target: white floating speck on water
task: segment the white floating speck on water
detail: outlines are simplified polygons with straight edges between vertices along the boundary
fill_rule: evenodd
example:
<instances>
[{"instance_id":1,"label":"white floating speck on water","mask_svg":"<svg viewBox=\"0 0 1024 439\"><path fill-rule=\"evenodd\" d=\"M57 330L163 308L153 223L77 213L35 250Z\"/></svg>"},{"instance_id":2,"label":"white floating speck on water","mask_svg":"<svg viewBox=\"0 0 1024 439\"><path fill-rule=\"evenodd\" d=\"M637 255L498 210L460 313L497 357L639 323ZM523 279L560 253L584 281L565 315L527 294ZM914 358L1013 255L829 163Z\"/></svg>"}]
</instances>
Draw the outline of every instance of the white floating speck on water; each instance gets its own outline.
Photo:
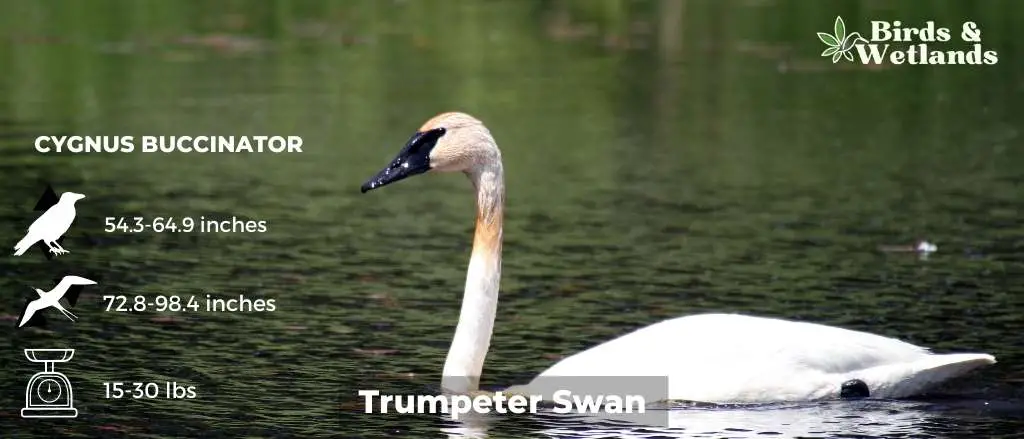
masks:
<instances>
[{"instance_id":1,"label":"white floating speck on water","mask_svg":"<svg viewBox=\"0 0 1024 439\"><path fill-rule=\"evenodd\" d=\"M926 241L922 241L917 244L916 251L920 253L931 253L937 251L937 247L936 245Z\"/></svg>"}]
</instances>

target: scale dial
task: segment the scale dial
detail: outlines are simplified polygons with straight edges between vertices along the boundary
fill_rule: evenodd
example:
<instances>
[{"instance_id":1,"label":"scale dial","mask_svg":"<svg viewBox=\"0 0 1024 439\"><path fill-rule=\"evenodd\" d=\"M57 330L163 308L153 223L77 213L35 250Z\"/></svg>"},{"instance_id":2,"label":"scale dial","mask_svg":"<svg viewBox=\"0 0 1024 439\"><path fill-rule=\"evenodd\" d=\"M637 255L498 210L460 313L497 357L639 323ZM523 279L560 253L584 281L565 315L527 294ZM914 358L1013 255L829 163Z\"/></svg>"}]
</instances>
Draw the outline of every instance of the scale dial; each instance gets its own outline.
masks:
<instances>
[{"instance_id":1,"label":"scale dial","mask_svg":"<svg viewBox=\"0 0 1024 439\"><path fill-rule=\"evenodd\" d=\"M37 383L36 390L37 395L41 401L48 404L56 402L61 397L63 384L51 378L47 378Z\"/></svg>"}]
</instances>

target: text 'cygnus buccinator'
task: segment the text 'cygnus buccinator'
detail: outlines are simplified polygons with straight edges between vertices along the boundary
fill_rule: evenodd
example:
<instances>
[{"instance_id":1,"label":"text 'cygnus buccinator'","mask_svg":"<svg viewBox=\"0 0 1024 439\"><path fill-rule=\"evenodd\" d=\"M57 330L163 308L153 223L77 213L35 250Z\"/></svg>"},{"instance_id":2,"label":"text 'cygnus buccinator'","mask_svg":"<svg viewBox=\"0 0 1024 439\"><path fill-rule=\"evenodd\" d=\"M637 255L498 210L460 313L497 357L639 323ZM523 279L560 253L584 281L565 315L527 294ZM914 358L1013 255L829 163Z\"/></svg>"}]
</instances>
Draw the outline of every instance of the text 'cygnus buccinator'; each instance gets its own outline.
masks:
<instances>
[{"instance_id":1,"label":"text 'cygnus buccinator'","mask_svg":"<svg viewBox=\"0 0 1024 439\"><path fill-rule=\"evenodd\" d=\"M624 377L653 376L668 377L669 399L715 403L759 403L814 400L853 396L900 398L919 394L939 383L996 360L988 354L934 354L923 348L892 338L817 324L731 314L703 314L676 318L653 324L563 359L542 373L533 383L544 377ZM390 164L362 186L364 192L428 171L465 173L473 183L477 199L476 229L458 324L443 370L442 388L449 393L466 393L478 390L479 379L491 338L497 305L501 268L503 213L505 194L501 154L489 130L480 121L464 113L447 112L430 119L412 137Z\"/></svg>"}]
</instances>

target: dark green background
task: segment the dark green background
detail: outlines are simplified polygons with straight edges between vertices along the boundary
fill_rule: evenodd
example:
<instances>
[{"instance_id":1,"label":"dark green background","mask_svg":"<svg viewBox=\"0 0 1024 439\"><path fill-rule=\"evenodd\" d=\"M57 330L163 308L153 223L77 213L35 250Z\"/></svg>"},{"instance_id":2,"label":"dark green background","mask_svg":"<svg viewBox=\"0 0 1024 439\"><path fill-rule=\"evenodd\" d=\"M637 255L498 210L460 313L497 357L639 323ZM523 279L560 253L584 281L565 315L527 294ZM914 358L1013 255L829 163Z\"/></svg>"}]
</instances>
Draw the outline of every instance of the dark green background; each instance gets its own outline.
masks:
<instances>
[{"instance_id":1,"label":"dark green background","mask_svg":"<svg viewBox=\"0 0 1024 439\"><path fill-rule=\"evenodd\" d=\"M36 214L30 210L46 185L87 194L64 245L71 253L49 262L36 252L0 259L0 335L0 434L4 437L345 437L408 433L412 437L436 436L447 426L433 417L364 415L352 411L358 388L424 393L435 390L456 319L473 224L470 184L458 175L419 177L364 196L357 187L384 165L422 121L440 111L463 110L486 121L503 150L508 197L502 301L482 383L492 387L524 382L560 357L664 318L698 312L733 311L821 322L892 336L945 351L983 351L996 355L1000 363L942 389L940 395L911 403L789 408L785 413L812 424L808 436L857 433L873 436L1007 437L1024 429L1024 320L1021 129L1024 118L1019 1L596 0L590 1L3 1L0 18L0 244L12 247ZM865 66L829 62L815 33L830 30L836 15L843 15L850 31L868 32L870 19L937 22L955 30L967 19L979 23L985 48L1000 52L997 66ZM289 155L37 154L31 146L36 135L300 135L305 153ZM72 421L28 421L18 418L26 379L39 368L25 360L21 348L66 346L78 349L74 361L60 367L73 381L81 417ZM177 316L104 313L98 294L198 294L208 292L275 298L277 313ZM49 329L14 330L14 320L32 285L48 289L54 277L69 273L101 275L102 285L75 308L78 324L52 316ZM242 217L270 222L266 234L104 234L105 216ZM103 381L181 381L198 386L199 400L103 400ZM763 412L730 411L711 435L752 436L789 427L754 422ZM538 417L498 420L485 427L492 437L523 437L553 425ZM920 238L935 242L940 250L925 261L912 254L880 252L879 245L911 245Z\"/></svg>"}]
</instances>

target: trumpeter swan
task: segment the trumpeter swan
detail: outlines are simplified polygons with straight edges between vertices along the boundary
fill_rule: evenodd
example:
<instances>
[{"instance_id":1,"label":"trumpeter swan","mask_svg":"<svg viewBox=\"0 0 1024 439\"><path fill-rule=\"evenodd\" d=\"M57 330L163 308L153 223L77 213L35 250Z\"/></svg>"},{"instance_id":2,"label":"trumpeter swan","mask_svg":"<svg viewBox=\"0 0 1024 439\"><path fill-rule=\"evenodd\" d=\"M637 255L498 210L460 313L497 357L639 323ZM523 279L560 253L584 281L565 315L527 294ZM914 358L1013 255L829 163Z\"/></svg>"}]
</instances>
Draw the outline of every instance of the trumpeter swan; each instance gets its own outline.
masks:
<instances>
[{"instance_id":1,"label":"trumpeter swan","mask_svg":"<svg viewBox=\"0 0 1024 439\"><path fill-rule=\"evenodd\" d=\"M941 382L996 361L988 354L931 354L927 349L887 337L811 323L731 314L704 314L676 318L653 324L563 359L542 373L532 384L545 377L626 377L647 376L668 377L668 399L715 403L759 403L818 400L848 396L899 398L918 394ZM465 173L474 185L477 201L476 227L459 319L443 371L442 388L449 393L477 392L485 356L489 347L497 306L501 269L503 213L505 194L501 154L489 130L477 119L464 113L450 112L434 116L416 132L389 165L361 186L362 193L428 171Z\"/></svg>"}]
</instances>

